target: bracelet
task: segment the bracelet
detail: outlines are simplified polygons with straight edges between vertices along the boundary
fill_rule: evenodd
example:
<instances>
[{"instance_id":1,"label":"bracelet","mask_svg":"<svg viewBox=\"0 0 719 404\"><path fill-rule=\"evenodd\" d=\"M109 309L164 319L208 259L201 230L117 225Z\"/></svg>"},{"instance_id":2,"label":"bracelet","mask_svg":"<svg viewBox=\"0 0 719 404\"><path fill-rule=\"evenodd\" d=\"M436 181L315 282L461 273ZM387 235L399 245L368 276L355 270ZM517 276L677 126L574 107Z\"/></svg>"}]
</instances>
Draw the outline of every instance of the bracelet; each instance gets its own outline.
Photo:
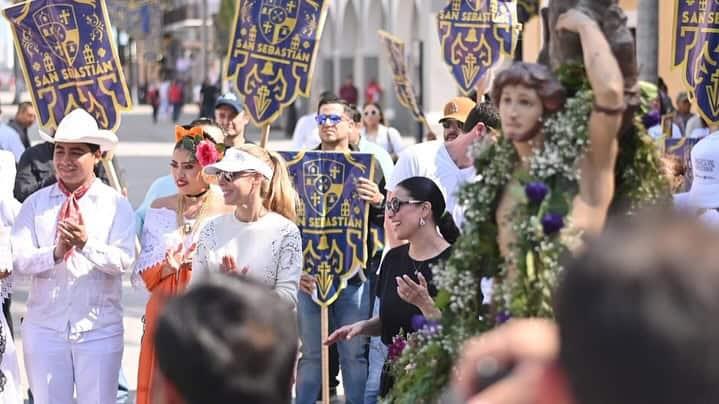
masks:
<instances>
[{"instance_id":1,"label":"bracelet","mask_svg":"<svg viewBox=\"0 0 719 404\"><path fill-rule=\"evenodd\" d=\"M623 103L619 106L614 108L602 106L598 104L594 100L593 106L593 110L597 112L609 115L617 115L621 114L625 111L627 107L625 103Z\"/></svg>"}]
</instances>

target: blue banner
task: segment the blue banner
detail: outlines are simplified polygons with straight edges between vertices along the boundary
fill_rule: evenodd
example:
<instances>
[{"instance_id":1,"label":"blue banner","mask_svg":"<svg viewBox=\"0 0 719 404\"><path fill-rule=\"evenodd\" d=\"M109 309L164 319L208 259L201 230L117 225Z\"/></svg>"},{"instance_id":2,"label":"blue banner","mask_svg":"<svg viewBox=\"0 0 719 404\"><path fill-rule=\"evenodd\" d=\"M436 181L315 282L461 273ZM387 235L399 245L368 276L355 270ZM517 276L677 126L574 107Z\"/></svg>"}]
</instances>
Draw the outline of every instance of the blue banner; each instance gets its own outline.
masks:
<instances>
[{"instance_id":1,"label":"blue banner","mask_svg":"<svg viewBox=\"0 0 719 404\"><path fill-rule=\"evenodd\" d=\"M419 105L410 79L408 73L405 49L405 45L402 40L380 29L378 33L382 47L385 51L388 57L393 76L393 83L399 103L410 110L417 121L425 121L424 114Z\"/></svg>"},{"instance_id":2,"label":"blue banner","mask_svg":"<svg viewBox=\"0 0 719 404\"><path fill-rule=\"evenodd\" d=\"M437 14L438 33L444 60L450 69L462 92L469 94L483 75L503 57L512 57L521 27L518 23L515 0L451 0L447 6Z\"/></svg>"},{"instance_id":3,"label":"blue banner","mask_svg":"<svg viewBox=\"0 0 719 404\"><path fill-rule=\"evenodd\" d=\"M340 153L313 151L300 151L298 152L280 152L287 161L289 172L300 198L298 210L298 223L302 236L305 261L304 270L317 278L317 287L314 299L320 306L329 306L336 300L347 281L365 267L369 255L374 252L367 250L367 239L369 235L369 204L361 199L356 191L357 179L361 177L376 180L375 176L381 176L381 170L377 170L370 154L362 153Z\"/></svg>"},{"instance_id":4,"label":"blue banner","mask_svg":"<svg viewBox=\"0 0 719 404\"><path fill-rule=\"evenodd\" d=\"M674 11L673 53L672 60L673 66L681 68L683 80L692 97L697 103L699 113L708 123L719 124L719 72L717 68L719 64L719 1L700 1L676 0Z\"/></svg>"},{"instance_id":5,"label":"blue banner","mask_svg":"<svg viewBox=\"0 0 719 404\"><path fill-rule=\"evenodd\" d=\"M131 101L116 51L104 0L35 0L5 8L4 15L9 20L14 36L16 49L24 75L42 126L54 129L66 114L80 106L93 115L102 129L115 130L120 126L120 111L131 108Z\"/></svg>"},{"instance_id":6,"label":"blue banner","mask_svg":"<svg viewBox=\"0 0 719 404\"><path fill-rule=\"evenodd\" d=\"M308 97L322 30L330 0L239 0L228 55L227 77L235 82L238 92L243 95L246 108L253 122L257 125L269 124L280 115L282 108L292 103L299 94Z\"/></svg>"}]
</instances>

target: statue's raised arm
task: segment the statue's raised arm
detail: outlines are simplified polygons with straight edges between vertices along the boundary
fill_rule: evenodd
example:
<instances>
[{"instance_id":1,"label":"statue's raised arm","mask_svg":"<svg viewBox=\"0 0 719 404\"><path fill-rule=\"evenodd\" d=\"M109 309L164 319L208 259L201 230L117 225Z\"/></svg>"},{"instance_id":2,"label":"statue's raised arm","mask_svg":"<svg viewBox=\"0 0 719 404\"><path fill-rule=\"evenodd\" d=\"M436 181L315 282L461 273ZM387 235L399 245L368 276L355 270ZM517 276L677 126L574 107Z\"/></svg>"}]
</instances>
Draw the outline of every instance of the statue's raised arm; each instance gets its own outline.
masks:
<instances>
[{"instance_id":1,"label":"statue's raised arm","mask_svg":"<svg viewBox=\"0 0 719 404\"><path fill-rule=\"evenodd\" d=\"M604 35L596 21L577 9L570 9L558 18L555 30L564 30L577 33L580 37L585 68L594 96L594 102L588 125L590 145L580 163L581 177L579 193L575 199L572 214L574 225L591 234L598 234L604 226L606 215L614 193L614 170L618 149L617 135L621 126L625 108L624 95L624 80L618 63Z\"/></svg>"}]
</instances>

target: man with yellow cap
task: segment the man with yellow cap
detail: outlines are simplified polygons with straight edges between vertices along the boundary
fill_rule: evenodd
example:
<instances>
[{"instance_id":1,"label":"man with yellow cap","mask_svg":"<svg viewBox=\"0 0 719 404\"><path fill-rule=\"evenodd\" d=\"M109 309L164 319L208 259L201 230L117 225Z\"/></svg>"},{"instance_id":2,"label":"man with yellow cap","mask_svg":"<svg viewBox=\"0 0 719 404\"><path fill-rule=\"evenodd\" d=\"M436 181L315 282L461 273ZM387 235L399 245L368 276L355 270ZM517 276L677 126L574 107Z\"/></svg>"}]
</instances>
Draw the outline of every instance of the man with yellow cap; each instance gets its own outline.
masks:
<instances>
[{"instance_id":1,"label":"man with yellow cap","mask_svg":"<svg viewBox=\"0 0 719 404\"><path fill-rule=\"evenodd\" d=\"M456 193L461 185L473 179L476 173L473 163L473 158L469 152L472 145L481 138L491 128L499 128L499 118L494 108L488 103L476 104L471 99L464 97L455 97L446 104L444 110L444 116L438 121L444 126L444 141L437 140L416 144L405 149L396 164L393 174L386 185L387 191L392 192L398 183L407 178L415 176L423 176L432 179L440 188L444 194L448 213L452 214L456 224L460 227L463 220L464 212L457 203Z\"/></svg>"}]
</instances>

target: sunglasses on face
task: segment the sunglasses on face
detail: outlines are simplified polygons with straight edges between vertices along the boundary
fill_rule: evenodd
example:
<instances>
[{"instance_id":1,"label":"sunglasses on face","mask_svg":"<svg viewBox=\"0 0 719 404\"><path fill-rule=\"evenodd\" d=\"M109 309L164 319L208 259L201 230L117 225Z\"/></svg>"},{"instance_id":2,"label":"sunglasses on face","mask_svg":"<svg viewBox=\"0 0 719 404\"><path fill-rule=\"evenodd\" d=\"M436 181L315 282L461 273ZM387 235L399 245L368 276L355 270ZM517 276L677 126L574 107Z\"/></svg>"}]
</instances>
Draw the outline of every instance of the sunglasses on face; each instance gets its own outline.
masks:
<instances>
[{"instance_id":1,"label":"sunglasses on face","mask_svg":"<svg viewBox=\"0 0 719 404\"><path fill-rule=\"evenodd\" d=\"M235 172L219 171L216 175L217 179L219 180L223 180L226 182L232 182L237 179L242 177L251 175L253 173L251 172L245 171L239 172Z\"/></svg>"},{"instance_id":2,"label":"sunglasses on face","mask_svg":"<svg viewBox=\"0 0 719 404\"><path fill-rule=\"evenodd\" d=\"M331 126L335 126L339 124L342 120L342 117L338 115L334 114L317 114L315 118L316 121L318 125L322 125L327 124Z\"/></svg>"},{"instance_id":3,"label":"sunglasses on face","mask_svg":"<svg viewBox=\"0 0 719 404\"><path fill-rule=\"evenodd\" d=\"M364 115L367 116L371 116L378 115L378 111L376 110L366 110L368 111L364 111Z\"/></svg>"},{"instance_id":4,"label":"sunglasses on face","mask_svg":"<svg viewBox=\"0 0 719 404\"><path fill-rule=\"evenodd\" d=\"M409 204L420 204L424 202L422 201L414 200L410 200L404 201L394 197L389 200L386 205L386 210L394 214L398 213L402 206Z\"/></svg>"},{"instance_id":5,"label":"sunglasses on face","mask_svg":"<svg viewBox=\"0 0 719 404\"><path fill-rule=\"evenodd\" d=\"M448 129L455 125L459 128L463 127L463 123L459 121L451 119L441 122L444 129Z\"/></svg>"}]
</instances>

